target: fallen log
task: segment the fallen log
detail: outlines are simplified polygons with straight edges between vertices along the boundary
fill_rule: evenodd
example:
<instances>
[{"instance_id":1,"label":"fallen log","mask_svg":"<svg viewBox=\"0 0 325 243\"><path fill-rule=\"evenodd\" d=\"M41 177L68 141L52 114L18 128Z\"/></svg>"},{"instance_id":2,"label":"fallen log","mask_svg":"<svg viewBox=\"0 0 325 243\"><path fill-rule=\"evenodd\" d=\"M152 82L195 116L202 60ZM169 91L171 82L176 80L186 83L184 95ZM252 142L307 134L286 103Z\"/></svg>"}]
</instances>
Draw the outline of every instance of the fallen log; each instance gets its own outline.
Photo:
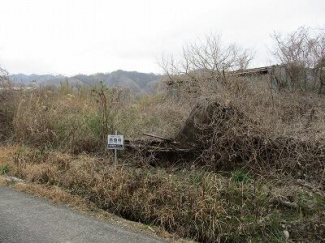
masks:
<instances>
[{"instance_id":1,"label":"fallen log","mask_svg":"<svg viewBox=\"0 0 325 243\"><path fill-rule=\"evenodd\" d=\"M166 141L174 141L172 139L168 138L164 138L156 135L145 133L143 133L143 135L154 138L156 138Z\"/></svg>"}]
</instances>

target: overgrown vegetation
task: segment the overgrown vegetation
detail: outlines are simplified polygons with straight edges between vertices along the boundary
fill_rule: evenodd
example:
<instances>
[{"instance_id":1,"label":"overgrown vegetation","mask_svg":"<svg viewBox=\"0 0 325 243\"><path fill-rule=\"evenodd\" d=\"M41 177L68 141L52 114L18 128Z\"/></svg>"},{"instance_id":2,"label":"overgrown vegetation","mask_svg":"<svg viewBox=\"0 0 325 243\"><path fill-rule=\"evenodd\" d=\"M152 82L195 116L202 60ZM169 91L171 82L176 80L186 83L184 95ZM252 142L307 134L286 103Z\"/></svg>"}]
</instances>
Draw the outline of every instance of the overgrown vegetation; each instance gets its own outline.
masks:
<instances>
[{"instance_id":1,"label":"overgrown vegetation","mask_svg":"<svg viewBox=\"0 0 325 243\"><path fill-rule=\"evenodd\" d=\"M0 156L0 174L13 175L32 183L58 186L71 193L82 197L101 208L132 220L160 226L177 235L205 242L266 242L303 241L320 242L325 240L325 197L324 193L325 183L325 101L324 96L317 91L300 86L294 89L281 89L268 82L257 81L259 77L238 76L235 71L247 67L251 58L250 52L234 45L222 46L219 38L209 37L206 41L198 42L184 49L184 56L181 61L171 60L164 62L165 77L169 92L143 96L133 96L121 89L110 89L101 83L94 88L76 87L63 83L59 89L44 88L31 91L22 91L16 96L2 96L8 103L12 136L19 145L11 156ZM166 144L179 144L190 151L190 156L176 157L171 161L168 156L159 157L157 151L133 153L127 150L122 152L119 166L114 167L109 153L105 150L106 136L116 130L130 139L145 139L143 132L167 138Z\"/></svg>"},{"instance_id":2,"label":"overgrown vegetation","mask_svg":"<svg viewBox=\"0 0 325 243\"><path fill-rule=\"evenodd\" d=\"M55 148L73 153L88 152L104 153L107 133L112 133L116 130L129 138L136 137L141 137L143 132L150 132L154 131L164 136L170 136L177 130L187 114L187 110L176 106L164 96L159 96L129 97L133 101L126 102L118 97L122 95L124 90L110 89L102 85L91 89L87 88L83 88L76 90L67 84L58 90L46 89L39 90L22 94L15 117L13 121L16 139L23 143L44 148Z\"/></svg>"},{"instance_id":3,"label":"overgrown vegetation","mask_svg":"<svg viewBox=\"0 0 325 243\"><path fill-rule=\"evenodd\" d=\"M13 133L13 126L12 121L15 114L15 112L17 105L18 96L12 93L12 84L9 79L7 71L3 69L0 66L0 143L4 142L5 141L11 140Z\"/></svg>"},{"instance_id":4,"label":"overgrown vegetation","mask_svg":"<svg viewBox=\"0 0 325 243\"><path fill-rule=\"evenodd\" d=\"M134 167L134 161L127 161L127 165L123 166L113 167L111 161L92 158L86 155L72 156L58 152L42 151L25 147L17 150L9 163L12 167L11 174L30 182L42 184L59 186L69 192L80 196L95 204L100 208L132 220L158 225L183 237L190 237L205 242L266 242L284 242L283 230L288 229L292 239L299 240L307 238L316 242L322 237L325 205L325 198L320 190L314 191L309 188L309 184L296 184L292 181L285 182L285 188L282 181L270 180L260 177L254 179L244 171L236 171L231 175L227 176L201 170L181 170L169 171L165 169L152 167L142 168ZM308 226L313 224L313 228L307 230Z\"/></svg>"}]
</instances>

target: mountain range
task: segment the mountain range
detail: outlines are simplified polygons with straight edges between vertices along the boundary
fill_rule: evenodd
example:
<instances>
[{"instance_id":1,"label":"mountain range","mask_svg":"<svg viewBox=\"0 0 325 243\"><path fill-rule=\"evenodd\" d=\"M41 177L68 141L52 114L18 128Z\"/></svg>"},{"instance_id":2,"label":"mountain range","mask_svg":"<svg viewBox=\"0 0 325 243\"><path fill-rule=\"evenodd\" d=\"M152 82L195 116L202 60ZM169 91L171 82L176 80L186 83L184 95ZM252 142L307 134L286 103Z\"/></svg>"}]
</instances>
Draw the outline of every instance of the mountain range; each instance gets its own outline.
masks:
<instances>
[{"instance_id":1,"label":"mountain range","mask_svg":"<svg viewBox=\"0 0 325 243\"><path fill-rule=\"evenodd\" d=\"M69 77L62 75L57 75L47 74L43 75L33 74L29 75L23 74L14 74L10 75L10 79L16 85L25 85L30 86L30 85L38 87L45 86L50 86L59 87L63 83L68 81L70 85L74 86L78 85L91 87L97 85L102 82L109 87L115 87L120 86L125 87L129 89L135 93L153 93L159 88L158 86L162 78L162 75L151 73L143 73L132 71L119 70L109 73L99 73L88 75L80 74L73 76Z\"/></svg>"}]
</instances>

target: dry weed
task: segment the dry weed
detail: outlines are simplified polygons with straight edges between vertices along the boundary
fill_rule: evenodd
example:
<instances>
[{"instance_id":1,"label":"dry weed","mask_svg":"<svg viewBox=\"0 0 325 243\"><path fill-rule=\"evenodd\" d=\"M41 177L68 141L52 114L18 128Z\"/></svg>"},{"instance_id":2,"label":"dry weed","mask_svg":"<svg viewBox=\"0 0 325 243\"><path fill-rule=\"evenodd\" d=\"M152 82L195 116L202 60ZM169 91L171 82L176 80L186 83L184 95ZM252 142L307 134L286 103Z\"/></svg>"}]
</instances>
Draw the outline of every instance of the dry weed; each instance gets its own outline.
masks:
<instances>
[{"instance_id":1,"label":"dry weed","mask_svg":"<svg viewBox=\"0 0 325 243\"><path fill-rule=\"evenodd\" d=\"M314 239L321 237L322 227L320 222L324 219L324 197L310 190L292 185L290 192L283 189L287 183L283 185L260 178L253 179L249 174L239 171L227 177L214 173L208 173L202 170L180 171L168 172L168 170L156 168L135 168L127 165L115 167L111 163L84 155L74 156L63 155L57 152L44 152L38 157L34 155L40 151L29 149L24 151L17 151L15 158L10 164L13 168L10 173L32 182L56 186L63 188L74 195L80 196L98 207L128 219L161 226L170 232L174 232L183 237L189 237L204 242L215 242L272 241L276 242L282 239L283 221L291 234L292 239L301 239L301 237L308 237ZM312 235L306 232L301 233L297 228L296 221L299 220L299 226L313 222L319 228L315 228ZM297 204L297 208L287 207L288 201ZM282 201L273 199L280 197Z\"/></svg>"}]
</instances>

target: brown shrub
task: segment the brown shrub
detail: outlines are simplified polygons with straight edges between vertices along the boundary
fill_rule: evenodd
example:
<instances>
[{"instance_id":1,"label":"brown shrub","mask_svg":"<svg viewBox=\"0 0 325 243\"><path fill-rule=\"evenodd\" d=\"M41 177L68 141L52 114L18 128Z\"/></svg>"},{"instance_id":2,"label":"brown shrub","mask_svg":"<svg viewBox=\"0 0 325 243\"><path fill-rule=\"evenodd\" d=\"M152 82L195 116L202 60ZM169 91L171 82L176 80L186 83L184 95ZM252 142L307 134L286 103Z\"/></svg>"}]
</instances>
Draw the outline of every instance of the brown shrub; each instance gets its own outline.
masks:
<instances>
[{"instance_id":1,"label":"brown shrub","mask_svg":"<svg viewBox=\"0 0 325 243\"><path fill-rule=\"evenodd\" d=\"M272 171L281 171L282 174L290 174L297 178L303 179L314 180L324 184L325 166L325 146L321 141L309 140L302 140L298 137L278 136L278 134L264 128L260 121L256 122L234 107L221 105L217 102L213 102L206 101L197 105L190 115L183 128L174 139L182 144L186 144L191 147L195 147L199 157L195 161L200 161L202 165L213 170L225 170L229 171L239 168L244 168L268 175Z\"/></svg>"}]
</instances>

